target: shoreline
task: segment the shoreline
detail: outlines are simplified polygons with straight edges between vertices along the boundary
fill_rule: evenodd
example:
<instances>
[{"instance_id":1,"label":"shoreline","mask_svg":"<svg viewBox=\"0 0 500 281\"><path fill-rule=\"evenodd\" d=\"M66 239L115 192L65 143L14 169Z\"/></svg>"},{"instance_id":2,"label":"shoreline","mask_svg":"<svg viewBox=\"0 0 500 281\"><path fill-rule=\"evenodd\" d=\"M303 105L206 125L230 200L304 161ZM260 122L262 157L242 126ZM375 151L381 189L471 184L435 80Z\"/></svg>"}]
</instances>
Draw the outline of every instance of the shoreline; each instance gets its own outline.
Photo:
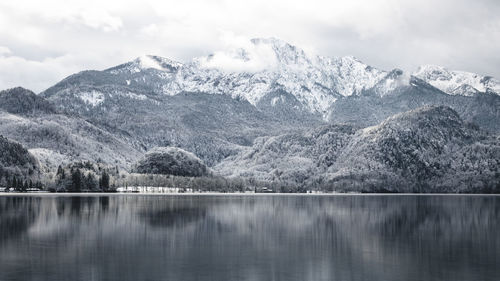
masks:
<instances>
[{"instance_id":1,"label":"shoreline","mask_svg":"<svg viewBox=\"0 0 500 281\"><path fill-rule=\"evenodd\" d=\"M476 194L460 193L240 193L236 192L230 193L216 192L184 193L140 193L126 192L104 193L95 192L83 193L63 193L41 192L0 192L0 197L18 197L27 196L34 197L38 196L43 197L90 197L123 196L180 196L178 197L187 196L226 196L230 197L243 196L462 196L493 197L500 196L500 194L490 194L480 193Z\"/></svg>"}]
</instances>

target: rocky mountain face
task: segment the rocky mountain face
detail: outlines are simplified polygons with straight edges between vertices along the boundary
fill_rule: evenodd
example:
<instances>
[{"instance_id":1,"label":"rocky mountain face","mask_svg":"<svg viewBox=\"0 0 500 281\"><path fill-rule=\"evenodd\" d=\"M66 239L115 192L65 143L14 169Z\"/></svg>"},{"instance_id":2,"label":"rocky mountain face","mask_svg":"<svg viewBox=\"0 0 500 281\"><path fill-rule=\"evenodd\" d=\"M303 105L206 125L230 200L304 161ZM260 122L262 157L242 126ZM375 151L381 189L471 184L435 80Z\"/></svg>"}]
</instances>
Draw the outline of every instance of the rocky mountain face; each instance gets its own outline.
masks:
<instances>
[{"instance_id":1,"label":"rocky mountain face","mask_svg":"<svg viewBox=\"0 0 500 281\"><path fill-rule=\"evenodd\" d=\"M472 187L461 180L454 189L447 178L431 166L433 173L430 177L420 162L408 163L417 167L406 172L369 151L378 149L384 151L386 143L376 143L385 134L397 133L394 139L426 139L471 150L459 152L477 154L488 159L495 155L499 140L487 135L500 133L500 93L498 81L490 77L426 66L411 74L398 69L384 71L365 64L354 57L331 58L309 54L297 47L276 39L253 39L243 48L198 58L182 63L156 56L142 56L132 61L101 71L83 71L68 77L38 95L21 88L0 92L0 133L24 145L39 159L43 170L51 171L60 163L87 160L113 165L129 171L146 152L158 147L177 147L195 155L217 174L326 187L330 185L352 186L349 189L380 188L390 181L392 189L434 191L422 177L431 178L443 190L458 191ZM471 161L475 164L446 171L453 175L462 170L462 175L478 172L481 165L471 160L473 156L461 156L443 148L449 158L455 161ZM449 116L427 124L440 132L420 130L420 117L403 122L405 114L416 116ZM470 143L460 138L434 139L455 132L446 126L457 125L465 136L471 135L475 142ZM380 125L380 135L374 139L363 136L361 128ZM394 115L409 128L386 126ZM480 177L489 189L494 172L488 172ZM428 150L428 143L414 144L415 153ZM429 153L423 161L430 164L432 157L440 158L438 153ZM403 157L409 152L394 146L396 155ZM409 178L408 186L394 187L403 178ZM345 177L340 162L352 166ZM405 136L407 128L417 131L415 135ZM356 162L354 155L366 157ZM480 128L471 127L468 122L476 123ZM480 176L469 174L469 180ZM360 144L376 146L367 148ZM384 175L383 180L375 175Z\"/></svg>"}]
</instances>

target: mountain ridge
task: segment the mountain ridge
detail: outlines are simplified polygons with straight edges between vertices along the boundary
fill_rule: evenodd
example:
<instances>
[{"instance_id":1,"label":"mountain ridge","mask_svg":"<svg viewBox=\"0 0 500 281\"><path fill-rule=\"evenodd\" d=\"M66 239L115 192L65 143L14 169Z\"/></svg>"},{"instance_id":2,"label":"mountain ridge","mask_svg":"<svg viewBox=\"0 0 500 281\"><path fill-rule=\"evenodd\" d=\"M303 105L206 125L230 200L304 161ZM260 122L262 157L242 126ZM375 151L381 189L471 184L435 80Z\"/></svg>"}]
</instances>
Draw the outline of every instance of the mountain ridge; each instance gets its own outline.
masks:
<instances>
[{"instance_id":1,"label":"mountain ridge","mask_svg":"<svg viewBox=\"0 0 500 281\"><path fill-rule=\"evenodd\" d=\"M23 89L16 89L20 94L5 106L0 102L0 133L24 145L41 162L41 168L50 178L59 162L65 165L77 161L89 161L107 165L130 173L141 158L145 168L143 172L164 170L161 161L170 159L168 155L151 159L142 157L159 147L176 151L175 155L192 155L217 176L239 177L249 180L256 179L288 185L305 184L318 189L367 191L376 190L417 192L421 190L433 192L431 179L446 192L480 191L482 187L470 185L470 180L479 179L489 191L497 174L495 158L498 153L498 139L491 136L500 132L500 95L494 91L494 79L471 75L492 90L470 94L461 92L447 93L448 89L432 83L439 80L443 72L416 76L397 68L390 71L379 70L352 57L331 58L312 55L288 43L275 39L255 39L244 47L227 52L219 52L183 63L156 56L147 55L102 71L88 70L71 75L38 95ZM38 104L52 105L55 111L32 110ZM457 181L441 173L443 165ZM407 177L410 189L394 186L403 183ZM34 98L35 102L24 104L23 96ZM455 76L464 73L454 72L449 80L456 84ZM470 136L472 143L463 140L462 135ZM458 149L452 150L443 147L442 143ZM487 163L479 162L475 159L487 159ZM376 137L370 137L375 127ZM23 109L10 112L14 107ZM465 167L460 163L473 163ZM407 120L403 116L415 116ZM440 158L451 160L445 163ZM455 161L460 164L450 166ZM487 172L479 173L480 168Z\"/></svg>"},{"instance_id":2,"label":"mountain ridge","mask_svg":"<svg viewBox=\"0 0 500 281\"><path fill-rule=\"evenodd\" d=\"M96 86L93 96L102 97L99 87L103 86L102 78L113 82L121 92L128 91L143 98L161 95L174 95L184 92L197 92L228 95L234 98L243 98L256 106L271 93L282 91L292 95L304 108L313 114L321 114L326 121L330 114L329 110L338 99L370 93L380 97L388 95L399 87L409 85L412 77L416 77L441 91L451 95L474 96L482 91L500 96L500 82L493 78L470 73L449 71L441 67L420 67L415 73L409 73L396 68L390 71L380 70L364 63L352 56L338 57L328 57L309 54L297 47L275 38L259 38L250 40L246 48L237 48L224 53L219 52L203 57L193 58L190 62L182 63L158 56L146 55L125 63L100 71L83 72L70 76L41 93L44 97L55 99L57 95L65 96L78 94L71 91L70 87L65 87L69 79L74 86L81 82L80 78L88 80L87 87ZM227 68L227 64L236 65L243 69L236 70ZM90 100L87 93L80 99ZM91 107L96 103L89 103ZM442 77L451 77L447 80ZM86 76L93 78L82 78Z\"/></svg>"}]
</instances>

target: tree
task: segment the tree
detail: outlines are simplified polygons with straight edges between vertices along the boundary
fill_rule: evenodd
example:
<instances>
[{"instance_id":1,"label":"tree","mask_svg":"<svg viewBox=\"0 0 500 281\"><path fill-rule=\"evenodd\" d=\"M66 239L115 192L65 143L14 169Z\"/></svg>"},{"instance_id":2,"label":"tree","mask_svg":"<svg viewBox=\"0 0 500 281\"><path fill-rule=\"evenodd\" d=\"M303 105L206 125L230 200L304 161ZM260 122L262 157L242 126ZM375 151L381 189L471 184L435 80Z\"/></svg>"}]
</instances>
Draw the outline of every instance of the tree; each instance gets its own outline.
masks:
<instances>
[{"instance_id":1,"label":"tree","mask_svg":"<svg viewBox=\"0 0 500 281\"><path fill-rule=\"evenodd\" d=\"M65 179L65 172L63 168L62 169L61 165L59 165L58 168L56 175L58 178L62 180L63 179Z\"/></svg>"},{"instance_id":2,"label":"tree","mask_svg":"<svg viewBox=\"0 0 500 281\"><path fill-rule=\"evenodd\" d=\"M88 173L86 177L85 178L85 189L89 190L93 190L97 189L97 185L95 177L92 173Z\"/></svg>"},{"instance_id":3,"label":"tree","mask_svg":"<svg viewBox=\"0 0 500 281\"><path fill-rule=\"evenodd\" d=\"M71 183L68 189L72 192L80 192L82 189L82 177L81 173L79 169L73 169L71 175Z\"/></svg>"},{"instance_id":4,"label":"tree","mask_svg":"<svg viewBox=\"0 0 500 281\"><path fill-rule=\"evenodd\" d=\"M20 191L20 187L19 182L16 177L15 175L12 180L12 187L15 189L13 190Z\"/></svg>"},{"instance_id":5,"label":"tree","mask_svg":"<svg viewBox=\"0 0 500 281\"><path fill-rule=\"evenodd\" d=\"M109 190L109 186L110 180L108 173L104 170L102 174L101 175L99 182L99 188L103 191L107 191Z\"/></svg>"}]
</instances>

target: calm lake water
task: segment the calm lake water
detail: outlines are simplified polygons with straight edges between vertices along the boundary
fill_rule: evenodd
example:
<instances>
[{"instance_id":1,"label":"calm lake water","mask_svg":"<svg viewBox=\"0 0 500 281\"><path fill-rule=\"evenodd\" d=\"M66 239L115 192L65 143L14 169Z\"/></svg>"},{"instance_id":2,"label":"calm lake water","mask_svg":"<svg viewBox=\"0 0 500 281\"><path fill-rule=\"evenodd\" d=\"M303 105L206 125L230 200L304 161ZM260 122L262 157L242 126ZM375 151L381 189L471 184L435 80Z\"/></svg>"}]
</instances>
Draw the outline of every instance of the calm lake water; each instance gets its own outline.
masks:
<instances>
[{"instance_id":1,"label":"calm lake water","mask_svg":"<svg viewBox=\"0 0 500 281\"><path fill-rule=\"evenodd\" d=\"M169 196L157 195L66 196L45 195L41 196L0 196L0 280L86 280L275 280L299 281L310 280L472 280L500 280L500 196L397 196L393 195L367 196L358 195L334 196L288 196L284 195L254 196Z\"/></svg>"}]
</instances>

